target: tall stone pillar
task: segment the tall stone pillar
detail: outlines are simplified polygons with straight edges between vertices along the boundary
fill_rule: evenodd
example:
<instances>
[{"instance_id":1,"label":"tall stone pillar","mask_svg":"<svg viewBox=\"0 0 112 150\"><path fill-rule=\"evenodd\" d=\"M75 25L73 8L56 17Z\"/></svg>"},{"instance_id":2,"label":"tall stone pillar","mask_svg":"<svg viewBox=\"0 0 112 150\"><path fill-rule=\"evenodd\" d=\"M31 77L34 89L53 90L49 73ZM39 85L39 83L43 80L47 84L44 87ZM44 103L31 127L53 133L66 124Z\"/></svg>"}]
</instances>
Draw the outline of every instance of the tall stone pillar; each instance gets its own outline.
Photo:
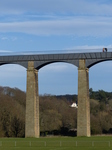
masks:
<instances>
[{"instance_id":1,"label":"tall stone pillar","mask_svg":"<svg viewBox=\"0 0 112 150\"><path fill-rule=\"evenodd\" d=\"M27 76L27 83L26 100L26 111L25 128L25 137L39 137L40 133L39 128L39 103L38 86L38 72L35 68L34 70L34 63L33 61L29 61L28 63Z\"/></svg>"},{"instance_id":2,"label":"tall stone pillar","mask_svg":"<svg viewBox=\"0 0 112 150\"><path fill-rule=\"evenodd\" d=\"M78 106L77 121L77 136L90 136L90 107L89 92L89 71L85 66L85 60L79 60L78 76Z\"/></svg>"}]
</instances>

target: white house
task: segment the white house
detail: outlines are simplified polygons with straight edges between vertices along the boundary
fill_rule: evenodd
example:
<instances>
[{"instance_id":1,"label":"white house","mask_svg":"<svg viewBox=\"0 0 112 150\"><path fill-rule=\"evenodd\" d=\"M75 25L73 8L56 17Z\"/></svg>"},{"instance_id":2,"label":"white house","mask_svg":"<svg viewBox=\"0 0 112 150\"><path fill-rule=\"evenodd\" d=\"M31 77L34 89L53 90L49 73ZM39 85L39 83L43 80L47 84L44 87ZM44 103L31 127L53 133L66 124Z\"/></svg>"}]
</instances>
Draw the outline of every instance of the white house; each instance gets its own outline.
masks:
<instances>
[{"instance_id":1,"label":"white house","mask_svg":"<svg viewBox=\"0 0 112 150\"><path fill-rule=\"evenodd\" d=\"M70 107L78 108L77 104L75 103L73 103Z\"/></svg>"}]
</instances>

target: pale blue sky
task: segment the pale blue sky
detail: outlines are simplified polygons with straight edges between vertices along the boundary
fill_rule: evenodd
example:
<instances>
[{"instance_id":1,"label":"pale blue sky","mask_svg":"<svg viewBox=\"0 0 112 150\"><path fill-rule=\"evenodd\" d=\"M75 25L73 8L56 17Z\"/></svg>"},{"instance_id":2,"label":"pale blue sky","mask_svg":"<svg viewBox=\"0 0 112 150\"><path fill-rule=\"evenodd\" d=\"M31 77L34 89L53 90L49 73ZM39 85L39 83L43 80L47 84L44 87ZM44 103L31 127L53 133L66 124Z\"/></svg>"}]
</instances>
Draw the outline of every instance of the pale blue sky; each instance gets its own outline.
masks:
<instances>
[{"instance_id":1,"label":"pale blue sky","mask_svg":"<svg viewBox=\"0 0 112 150\"><path fill-rule=\"evenodd\" d=\"M0 50L1 54L7 54L7 52L13 53L24 52L31 52L50 51L54 52L57 50L65 50L69 51L74 50L74 52L91 52L102 51L102 47L107 47L108 51L112 51L112 0L96 0L92 1L88 0L28 0L4 0L0 2ZM39 94L57 94L55 95L64 94L77 94L78 84L78 69L74 66L70 64L64 63L57 63L46 66L39 70ZM89 71L89 81L90 79L89 87L95 90L99 90L112 91L112 62L110 61L108 62L103 62L92 67ZM0 85L3 86L17 87L25 91L26 89L26 69L20 66L16 65L5 65L0 67Z\"/></svg>"}]
</instances>

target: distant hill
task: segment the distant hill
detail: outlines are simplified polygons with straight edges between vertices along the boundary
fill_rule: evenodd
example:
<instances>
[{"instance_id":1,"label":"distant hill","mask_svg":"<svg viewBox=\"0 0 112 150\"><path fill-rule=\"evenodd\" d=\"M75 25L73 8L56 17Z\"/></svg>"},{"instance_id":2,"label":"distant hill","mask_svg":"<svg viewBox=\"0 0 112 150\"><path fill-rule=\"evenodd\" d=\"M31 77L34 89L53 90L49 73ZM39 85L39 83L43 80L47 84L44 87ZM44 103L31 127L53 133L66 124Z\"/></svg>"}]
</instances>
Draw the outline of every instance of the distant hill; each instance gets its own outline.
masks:
<instances>
[{"instance_id":1,"label":"distant hill","mask_svg":"<svg viewBox=\"0 0 112 150\"><path fill-rule=\"evenodd\" d=\"M77 95L72 95L66 94L68 95L57 95L56 98L60 99L64 99L64 98L68 101L73 102L77 102Z\"/></svg>"}]
</instances>

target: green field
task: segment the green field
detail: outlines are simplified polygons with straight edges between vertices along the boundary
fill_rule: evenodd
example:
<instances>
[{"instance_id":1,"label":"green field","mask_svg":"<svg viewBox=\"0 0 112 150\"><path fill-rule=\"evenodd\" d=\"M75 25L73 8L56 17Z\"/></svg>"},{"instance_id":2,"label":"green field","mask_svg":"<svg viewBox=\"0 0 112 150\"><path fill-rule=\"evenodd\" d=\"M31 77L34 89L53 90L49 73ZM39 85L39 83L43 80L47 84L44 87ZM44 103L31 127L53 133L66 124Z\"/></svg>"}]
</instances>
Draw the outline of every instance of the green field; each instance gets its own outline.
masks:
<instances>
[{"instance_id":1,"label":"green field","mask_svg":"<svg viewBox=\"0 0 112 150\"><path fill-rule=\"evenodd\" d=\"M100 136L96 137L62 137L57 137L38 138L39 139L33 138L0 138L0 150L100 150L98 149L105 150L111 150L112 148L112 136L105 137L103 136Z\"/></svg>"}]
</instances>

